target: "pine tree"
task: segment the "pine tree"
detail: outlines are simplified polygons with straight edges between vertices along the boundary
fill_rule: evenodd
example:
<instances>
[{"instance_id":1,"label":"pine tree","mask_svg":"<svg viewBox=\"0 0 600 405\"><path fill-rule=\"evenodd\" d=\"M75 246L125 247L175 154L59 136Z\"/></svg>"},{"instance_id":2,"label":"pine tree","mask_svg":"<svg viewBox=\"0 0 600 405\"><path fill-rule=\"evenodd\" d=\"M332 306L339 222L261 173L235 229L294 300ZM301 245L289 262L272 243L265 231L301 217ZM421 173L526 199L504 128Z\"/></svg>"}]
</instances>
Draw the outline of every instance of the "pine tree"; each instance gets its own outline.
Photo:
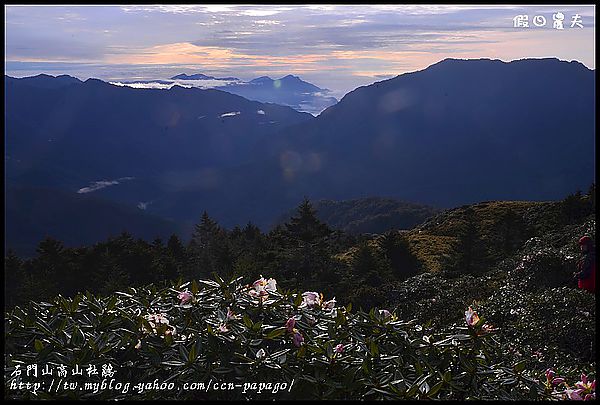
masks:
<instances>
[{"instance_id":1,"label":"pine tree","mask_svg":"<svg viewBox=\"0 0 600 405\"><path fill-rule=\"evenodd\" d=\"M384 280L389 279L389 268L377 255L373 248L364 241L359 247L354 256L352 264L355 274L363 278L365 284L376 287L381 286L384 282Z\"/></svg>"},{"instance_id":2,"label":"pine tree","mask_svg":"<svg viewBox=\"0 0 600 405\"><path fill-rule=\"evenodd\" d=\"M220 229L216 221L215 221L209 217L208 213L204 210L200 223L196 225L194 230L192 234L191 245L196 249L200 249L207 248L212 240L217 236Z\"/></svg>"},{"instance_id":3,"label":"pine tree","mask_svg":"<svg viewBox=\"0 0 600 405\"><path fill-rule=\"evenodd\" d=\"M309 200L306 197L297 209L297 216L291 218L289 222L285 224L286 230L291 238L305 243L309 243L328 235L332 232L327 225L319 220L316 215L316 211L312 206Z\"/></svg>"},{"instance_id":4,"label":"pine tree","mask_svg":"<svg viewBox=\"0 0 600 405\"><path fill-rule=\"evenodd\" d=\"M595 183L592 183L589 188L588 191L588 195L590 206L590 210L593 214L595 211Z\"/></svg>"},{"instance_id":5,"label":"pine tree","mask_svg":"<svg viewBox=\"0 0 600 405\"><path fill-rule=\"evenodd\" d=\"M167 251L169 255L176 259L181 259L184 253L185 249L182 242L176 234L172 234L169 239L167 243Z\"/></svg>"},{"instance_id":6,"label":"pine tree","mask_svg":"<svg viewBox=\"0 0 600 405\"><path fill-rule=\"evenodd\" d=\"M407 238L396 232L388 232L380 239L380 245L383 254L388 260L391 269L396 278L405 279L417 273L419 269L419 262L418 260L411 251Z\"/></svg>"},{"instance_id":7,"label":"pine tree","mask_svg":"<svg viewBox=\"0 0 600 405\"><path fill-rule=\"evenodd\" d=\"M223 242L223 236L224 230L221 229L217 222L210 218L207 212L204 210L200 223L196 225L189 246L189 266L193 277L205 277L210 276L213 272L218 271L218 262L220 254L218 244Z\"/></svg>"}]
</instances>

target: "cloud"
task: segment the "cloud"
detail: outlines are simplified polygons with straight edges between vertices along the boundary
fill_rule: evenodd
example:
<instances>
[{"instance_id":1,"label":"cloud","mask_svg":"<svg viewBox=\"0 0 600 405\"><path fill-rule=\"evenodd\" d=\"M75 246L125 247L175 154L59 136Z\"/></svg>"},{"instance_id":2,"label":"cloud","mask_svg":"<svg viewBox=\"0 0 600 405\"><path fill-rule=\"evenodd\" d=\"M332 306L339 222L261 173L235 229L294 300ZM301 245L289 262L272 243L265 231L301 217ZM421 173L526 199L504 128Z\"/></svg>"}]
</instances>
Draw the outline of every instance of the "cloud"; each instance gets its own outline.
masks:
<instances>
[{"instance_id":1,"label":"cloud","mask_svg":"<svg viewBox=\"0 0 600 405\"><path fill-rule=\"evenodd\" d=\"M224 113L220 115L221 118L225 117L229 117L239 115L242 113L238 111L235 112L232 112Z\"/></svg>"},{"instance_id":2,"label":"cloud","mask_svg":"<svg viewBox=\"0 0 600 405\"><path fill-rule=\"evenodd\" d=\"M153 202L151 201L147 201L149 202L139 202L137 206L137 208L141 209L142 210L146 210L148 206L149 205Z\"/></svg>"},{"instance_id":3,"label":"cloud","mask_svg":"<svg viewBox=\"0 0 600 405\"><path fill-rule=\"evenodd\" d=\"M82 194L96 191L113 185L117 185L124 181L131 180L135 177L123 177L116 180L105 180L93 182L90 186L81 188L76 193Z\"/></svg>"}]
</instances>

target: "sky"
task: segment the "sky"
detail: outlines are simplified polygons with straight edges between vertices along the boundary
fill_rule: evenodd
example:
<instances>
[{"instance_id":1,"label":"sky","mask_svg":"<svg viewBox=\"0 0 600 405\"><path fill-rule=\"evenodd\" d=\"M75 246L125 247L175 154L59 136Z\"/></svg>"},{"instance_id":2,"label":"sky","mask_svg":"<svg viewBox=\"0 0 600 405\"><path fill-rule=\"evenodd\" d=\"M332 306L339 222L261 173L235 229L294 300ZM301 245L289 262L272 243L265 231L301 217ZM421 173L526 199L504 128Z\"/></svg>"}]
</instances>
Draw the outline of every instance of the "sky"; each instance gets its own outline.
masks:
<instances>
[{"instance_id":1,"label":"sky","mask_svg":"<svg viewBox=\"0 0 600 405\"><path fill-rule=\"evenodd\" d=\"M47 73L53 75L68 74L84 80L93 77L108 81L165 79L179 73L202 73L214 76L233 76L246 80L265 75L277 78L291 73L320 87L332 90L332 95L339 97L355 88L408 72L419 70L446 58L489 58L507 61L525 58L555 57L564 60L576 60L595 70L595 6L591 5L511 5L291 5L205 5L20 6L5 5L5 74L18 77ZM529 27L515 27L514 17L527 14ZM564 17L562 30L554 28L553 17L560 12ZM572 23L575 16L580 16L581 26Z\"/></svg>"}]
</instances>

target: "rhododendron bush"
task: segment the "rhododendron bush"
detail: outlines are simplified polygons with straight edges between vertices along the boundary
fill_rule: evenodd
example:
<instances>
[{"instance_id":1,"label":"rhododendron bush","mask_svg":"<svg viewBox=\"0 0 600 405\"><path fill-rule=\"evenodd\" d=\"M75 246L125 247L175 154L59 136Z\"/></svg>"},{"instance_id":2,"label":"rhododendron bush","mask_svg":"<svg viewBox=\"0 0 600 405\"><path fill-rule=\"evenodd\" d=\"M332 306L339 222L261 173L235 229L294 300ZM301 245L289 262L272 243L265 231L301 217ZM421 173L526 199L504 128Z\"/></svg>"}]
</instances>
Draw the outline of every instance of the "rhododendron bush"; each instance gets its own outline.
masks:
<instances>
[{"instance_id":1,"label":"rhododendron bush","mask_svg":"<svg viewBox=\"0 0 600 405\"><path fill-rule=\"evenodd\" d=\"M503 331L486 322L485 314L468 307L462 324L449 331L436 331L423 326L428 319L402 320L392 308L373 308L369 312L357 311L315 291L281 291L273 278L262 278L251 283L240 278L227 282L216 276L216 280L199 280L160 289L153 285L100 298L88 293L70 299L59 296L51 302L32 302L25 308L18 307L5 315L5 375L31 364L100 365L110 363L116 369L115 379L132 383L154 381L174 383L171 390L132 390L125 394L117 390L38 392L34 395L26 390L9 390L10 378L5 377L5 398L173 399L557 399L594 399L595 381L589 375L578 382L568 381L552 370L545 373L528 370L523 362L508 364L502 360L502 350L496 337ZM285 383L288 389L278 391L206 390L182 389L189 382L260 383ZM101 381L101 376L90 376L88 381Z\"/></svg>"}]
</instances>

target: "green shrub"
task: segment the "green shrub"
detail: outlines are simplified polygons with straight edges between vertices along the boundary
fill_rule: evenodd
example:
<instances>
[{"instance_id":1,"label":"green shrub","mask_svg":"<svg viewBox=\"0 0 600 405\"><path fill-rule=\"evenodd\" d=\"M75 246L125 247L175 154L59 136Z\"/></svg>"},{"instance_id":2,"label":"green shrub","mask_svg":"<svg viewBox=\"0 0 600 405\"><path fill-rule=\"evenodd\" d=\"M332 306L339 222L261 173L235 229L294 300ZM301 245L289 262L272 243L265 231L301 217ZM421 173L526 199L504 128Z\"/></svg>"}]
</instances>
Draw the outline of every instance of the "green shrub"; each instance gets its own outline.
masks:
<instances>
[{"instance_id":1,"label":"green shrub","mask_svg":"<svg viewBox=\"0 0 600 405\"><path fill-rule=\"evenodd\" d=\"M50 303L34 302L23 308L17 307L5 316L5 373L10 375L32 363L68 367L111 364L116 372L114 379L132 384L127 394L117 390L37 392L37 397L27 390L13 389L16 378L5 378L5 399L42 398L132 399L414 399L541 399L549 396L539 376L526 369L524 363L510 364L502 362L502 350L495 332L482 319L472 325L457 326L447 333L422 326L425 320L403 321L384 310L357 311L325 301L315 293L318 305L311 307L307 297L292 291L273 291L267 281L244 286L239 279L226 282L217 277L216 281L202 280L161 289L153 285L100 298L89 293L79 294L71 299L59 296ZM251 390L214 391L184 390L183 383L200 383L278 383L287 385L277 393L264 389L260 394ZM133 384L155 381L174 384L173 390L156 390ZM188 289L189 302L180 303L181 292ZM85 381L101 382L103 376L86 377ZM287 322L294 317L294 326Z\"/></svg>"}]
</instances>

